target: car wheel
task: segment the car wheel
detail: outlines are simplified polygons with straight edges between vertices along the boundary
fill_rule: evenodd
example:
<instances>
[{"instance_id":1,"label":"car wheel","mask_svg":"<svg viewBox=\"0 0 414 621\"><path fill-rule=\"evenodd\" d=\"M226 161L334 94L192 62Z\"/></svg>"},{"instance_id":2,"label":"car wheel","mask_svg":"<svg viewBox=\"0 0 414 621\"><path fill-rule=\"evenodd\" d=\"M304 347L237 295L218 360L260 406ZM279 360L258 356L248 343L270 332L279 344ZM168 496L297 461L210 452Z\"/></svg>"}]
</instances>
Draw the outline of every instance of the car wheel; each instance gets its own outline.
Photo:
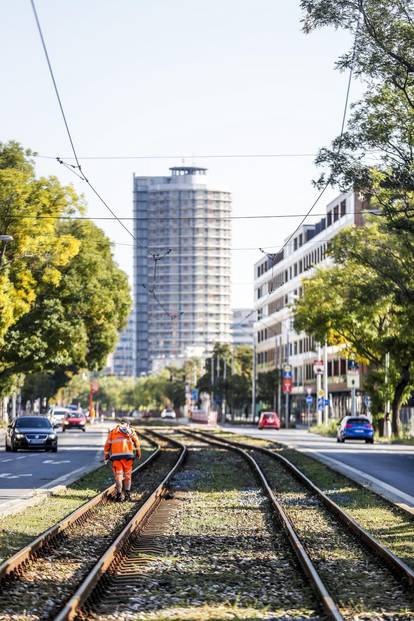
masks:
<instances>
[{"instance_id":1,"label":"car wheel","mask_svg":"<svg viewBox=\"0 0 414 621\"><path fill-rule=\"evenodd\" d=\"M5 442L5 450L6 452L10 452L11 451L11 447L6 443L8 442Z\"/></svg>"},{"instance_id":2,"label":"car wheel","mask_svg":"<svg viewBox=\"0 0 414 621\"><path fill-rule=\"evenodd\" d=\"M51 452L56 453L57 453L58 449L59 448L55 447L51 449Z\"/></svg>"},{"instance_id":3,"label":"car wheel","mask_svg":"<svg viewBox=\"0 0 414 621\"><path fill-rule=\"evenodd\" d=\"M85 432L86 432L86 428L83 428L82 431Z\"/></svg>"},{"instance_id":4,"label":"car wheel","mask_svg":"<svg viewBox=\"0 0 414 621\"><path fill-rule=\"evenodd\" d=\"M345 443L345 438L342 438L341 441L343 443Z\"/></svg>"},{"instance_id":5,"label":"car wheel","mask_svg":"<svg viewBox=\"0 0 414 621\"><path fill-rule=\"evenodd\" d=\"M11 442L10 449L10 451L15 452L19 451L18 450L15 446L13 442Z\"/></svg>"}]
</instances>

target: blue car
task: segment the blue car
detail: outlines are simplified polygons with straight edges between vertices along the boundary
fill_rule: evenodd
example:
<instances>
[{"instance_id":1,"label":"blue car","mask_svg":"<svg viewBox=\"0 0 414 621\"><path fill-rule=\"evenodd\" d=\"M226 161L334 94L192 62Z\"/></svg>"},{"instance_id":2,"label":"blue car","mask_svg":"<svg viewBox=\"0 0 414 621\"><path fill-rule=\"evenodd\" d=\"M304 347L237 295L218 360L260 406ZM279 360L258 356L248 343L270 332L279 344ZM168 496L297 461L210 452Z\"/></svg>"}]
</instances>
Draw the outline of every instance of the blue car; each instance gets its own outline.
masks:
<instances>
[{"instance_id":1,"label":"blue car","mask_svg":"<svg viewBox=\"0 0 414 621\"><path fill-rule=\"evenodd\" d=\"M374 444L374 429L368 417L364 416L346 416L339 424L337 432L337 442L345 443L345 440L363 440L367 443Z\"/></svg>"}]
</instances>

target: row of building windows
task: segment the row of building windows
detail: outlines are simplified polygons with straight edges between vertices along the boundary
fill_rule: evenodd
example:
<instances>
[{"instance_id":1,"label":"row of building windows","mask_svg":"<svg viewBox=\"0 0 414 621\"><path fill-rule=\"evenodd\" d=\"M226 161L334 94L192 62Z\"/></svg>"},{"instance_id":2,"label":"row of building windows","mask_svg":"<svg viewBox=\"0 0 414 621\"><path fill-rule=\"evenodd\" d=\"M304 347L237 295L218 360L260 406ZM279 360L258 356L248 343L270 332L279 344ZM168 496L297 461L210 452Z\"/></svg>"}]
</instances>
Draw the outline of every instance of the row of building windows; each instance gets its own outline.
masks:
<instances>
[{"instance_id":1,"label":"row of building windows","mask_svg":"<svg viewBox=\"0 0 414 621\"><path fill-rule=\"evenodd\" d=\"M293 239L293 250L296 251L303 245L309 241L317 234L324 230L346 215L347 210L346 203L346 199L344 199L327 212L327 216L314 225L313 229L309 228L306 232L303 232ZM257 268L256 273L258 278L285 258L284 250L280 252L270 256L262 263Z\"/></svg>"}]
</instances>

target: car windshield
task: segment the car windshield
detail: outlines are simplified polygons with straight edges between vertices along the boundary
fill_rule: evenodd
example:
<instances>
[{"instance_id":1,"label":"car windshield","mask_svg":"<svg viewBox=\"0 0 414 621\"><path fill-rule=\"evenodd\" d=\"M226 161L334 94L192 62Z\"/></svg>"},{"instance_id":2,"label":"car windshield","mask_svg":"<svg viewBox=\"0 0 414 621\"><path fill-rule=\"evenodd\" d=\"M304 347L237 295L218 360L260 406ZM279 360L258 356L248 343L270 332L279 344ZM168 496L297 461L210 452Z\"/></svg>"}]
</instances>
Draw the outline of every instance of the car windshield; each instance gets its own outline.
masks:
<instances>
[{"instance_id":1,"label":"car windshield","mask_svg":"<svg viewBox=\"0 0 414 621\"><path fill-rule=\"evenodd\" d=\"M274 418L272 417L275 415L271 414L265 414L264 413L263 418L268 419Z\"/></svg>"},{"instance_id":2,"label":"car windshield","mask_svg":"<svg viewBox=\"0 0 414 621\"><path fill-rule=\"evenodd\" d=\"M51 428L51 425L48 419L39 417L26 417L16 420L16 428Z\"/></svg>"},{"instance_id":3,"label":"car windshield","mask_svg":"<svg viewBox=\"0 0 414 621\"><path fill-rule=\"evenodd\" d=\"M369 424L369 420L364 418L353 418L348 420L348 424L355 425Z\"/></svg>"}]
</instances>

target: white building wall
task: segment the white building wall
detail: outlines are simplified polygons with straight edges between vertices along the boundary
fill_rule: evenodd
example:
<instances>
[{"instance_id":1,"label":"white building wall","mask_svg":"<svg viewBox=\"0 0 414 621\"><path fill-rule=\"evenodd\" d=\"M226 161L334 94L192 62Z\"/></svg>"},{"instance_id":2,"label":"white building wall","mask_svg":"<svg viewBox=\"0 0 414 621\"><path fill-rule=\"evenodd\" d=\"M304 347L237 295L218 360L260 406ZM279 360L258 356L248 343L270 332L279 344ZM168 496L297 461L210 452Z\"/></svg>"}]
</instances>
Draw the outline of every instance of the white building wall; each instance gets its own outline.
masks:
<instances>
[{"instance_id":1,"label":"white building wall","mask_svg":"<svg viewBox=\"0 0 414 621\"><path fill-rule=\"evenodd\" d=\"M328 265L333 260L325 255L328 243L344 228L362 221L362 205L353 192L341 195L327 205L326 210L325 226L315 236L316 225L303 225L283 251L283 257L274 262L271 257L264 257L255 264L255 307L258 319L254 326L257 368L258 373L280 368L280 363L288 359L293 368L294 383L293 394L304 398L308 389L315 393L316 379L311 368L316 356L316 345L305 333L297 334L293 328L293 316L291 306L296 298L301 296L303 279L312 276L316 268ZM339 362L340 352L338 348L328 347L328 357L332 371L330 379L332 389L339 393L347 392L344 362ZM307 235L314 236L306 242ZM323 218L318 225L323 227ZM339 216L335 220L337 208ZM303 237L299 246L299 236ZM338 375L332 374L337 370Z\"/></svg>"}]
</instances>

